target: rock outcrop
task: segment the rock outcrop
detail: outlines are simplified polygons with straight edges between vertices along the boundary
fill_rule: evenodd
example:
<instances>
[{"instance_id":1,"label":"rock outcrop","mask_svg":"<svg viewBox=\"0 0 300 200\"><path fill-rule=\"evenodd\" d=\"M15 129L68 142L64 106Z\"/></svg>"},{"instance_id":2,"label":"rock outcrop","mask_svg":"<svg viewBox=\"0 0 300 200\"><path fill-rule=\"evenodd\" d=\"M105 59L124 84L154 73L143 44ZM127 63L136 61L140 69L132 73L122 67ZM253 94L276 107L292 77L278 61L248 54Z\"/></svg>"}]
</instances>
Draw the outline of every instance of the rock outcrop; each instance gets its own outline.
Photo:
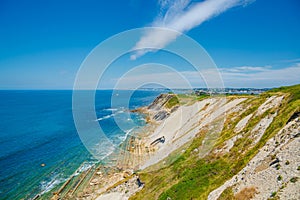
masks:
<instances>
[{"instance_id":1,"label":"rock outcrop","mask_svg":"<svg viewBox=\"0 0 300 200\"><path fill-rule=\"evenodd\" d=\"M147 108L147 109L155 111L160 111L160 110L165 108L166 103L172 98L177 96L174 94L160 94Z\"/></svg>"},{"instance_id":2,"label":"rock outcrop","mask_svg":"<svg viewBox=\"0 0 300 200\"><path fill-rule=\"evenodd\" d=\"M247 166L241 170L238 174L234 176L224 184L209 194L208 199L211 200L217 200L225 189L232 188L233 194L237 194L246 188L250 188L252 187L256 189L256 193L252 199L267 199L273 197L279 197L279 199L300 199L300 183L298 180L300 176L299 165L300 167L300 154L299 150L300 144L300 139L299 135L300 131L300 118L297 117L281 129L275 136L268 140L266 144L253 159L249 162Z\"/></svg>"},{"instance_id":3,"label":"rock outcrop","mask_svg":"<svg viewBox=\"0 0 300 200\"><path fill-rule=\"evenodd\" d=\"M152 123L159 122L169 117L172 112L176 111L179 106L178 105L179 102L177 96L174 94L160 94L149 106L136 109L131 112L139 112L143 113L147 115L147 117L146 119L148 123Z\"/></svg>"},{"instance_id":4,"label":"rock outcrop","mask_svg":"<svg viewBox=\"0 0 300 200\"><path fill-rule=\"evenodd\" d=\"M146 134L140 146L146 148L153 147L151 151L139 166L140 171L139 175L145 180L145 188L137 190L137 185L132 185L133 196L125 195L124 188L127 188L127 183L110 190L112 196L118 194L124 199L207 199L214 200L235 199L300 199L300 116L299 85L282 90L269 92L258 96L225 96L208 97L189 104L180 105L176 100L177 96L173 94L163 94L157 97L153 103L143 109L144 113L148 114L149 121L155 122L154 128ZM163 137L163 142L159 141Z\"/></svg>"}]
</instances>

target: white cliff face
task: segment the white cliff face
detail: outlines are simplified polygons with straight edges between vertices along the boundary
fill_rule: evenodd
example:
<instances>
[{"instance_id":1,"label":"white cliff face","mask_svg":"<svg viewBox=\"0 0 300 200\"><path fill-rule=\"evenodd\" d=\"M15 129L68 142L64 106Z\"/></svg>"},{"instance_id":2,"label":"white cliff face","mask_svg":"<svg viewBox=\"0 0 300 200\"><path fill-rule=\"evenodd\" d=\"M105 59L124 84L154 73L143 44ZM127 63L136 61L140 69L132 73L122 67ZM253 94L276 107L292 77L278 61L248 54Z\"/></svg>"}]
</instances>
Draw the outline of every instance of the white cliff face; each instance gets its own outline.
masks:
<instances>
[{"instance_id":1,"label":"white cliff face","mask_svg":"<svg viewBox=\"0 0 300 200\"><path fill-rule=\"evenodd\" d=\"M275 194L285 199L300 199L300 186L298 181L294 182L292 178L299 177L300 156L299 152L300 140L299 134L300 130L299 118L297 118L284 127L272 138L267 143L251 161L246 167L220 187L209 194L208 199L217 199L226 188L232 187L235 195L247 188L255 188L256 192L254 199L266 199ZM149 141L162 136L166 137L166 143L158 146L158 150L152 156L142 167L142 169L154 164L168 156L172 152L192 139L201 129L212 122L226 112L231 113L247 98L239 98L229 101L219 98L209 98L196 103L190 106L182 106L168 118L160 124L152 135L150 136ZM238 139L244 137L248 137L251 141L250 148L254 147L260 140L277 115L277 112L267 114L266 111L279 107L285 96L271 96L254 111L239 121L234 128L236 135L226 141L223 149L215 150L214 153L228 153ZM203 141L202 145L196 150L202 158L210 152L211 148L206 149L205 145L206 141L210 139L208 134ZM243 131L253 117L258 117L264 115L252 129L247 132ZM274 156L278 159L280 164L271 165L274 160ZM221 132L223 127L215 127L216 132ZM236 112L237 116L240 113Z\"/></svg>"},{"instance_id":2,"label":"white cliff face","mask_svg":"<svg viewBox=\"0 0 300 200\"><path fill-rule=\"evenodd\" d=\"M268 98L258 109L256 113L256 116L262 115L265 112L270 109L274 107L278 107L282 101L284 97L285 96L272 96Z\"/></svg>"},{"instance_id":3,"label":"white cliff face","mask_svg":"<svg viewBox=\"0 0 300 200\"><path fill-rule=\"evenodd\" d=\"M239 141L245 139L250 142L245 151L255 147L261 140L278 115L276 111L280 106L285 96L272 96L268 98L255 110L250 110L251 106L247 98L242 97L224 98L217 97L207 98L190 105L181 106L172 112L164 107L166 103L172 96L159 96L148 108L149 112L154 116L163 111L169 112L168 116L156 121L155 128L144 138L141 141L140 147L145 147L149 149L153 141L163 137L165 141L156 143L151 154L147 154L147 159L142 160L139 164L139 169L144 169L161 161L168 157L171 153L193 140L202 130L206 130L202 144L197 148L193 150L193 155L198 155L199 160L209 154L216 155L230 155L232 149L235 148ZM226 189L231 189L236 196L247 188L254 188L253 199L267 199L274 195L282 199L300 199L300 120L298 115L271 137L263 146L244 168L218 188L210 192L207 199L217 200ZM225 121L231 129L227 139L218 141L218 139L223 130ZM115 197L130 198L121 189L108 191L112 195L118 195ZM229 124L235 120L234 125ZM131 191L137 191L136 188ZM247 116L244 112L248 112ZM242 154L246 152L239 152Z\"/></svg>"},{"instance_id":4,"label":"white cliff face","mask_svg":"<svg viewBox=\"0 0 300 200\"><path fill-rule=\"evenodd\" d=\"M236 134L237 133L238 133L244 129L248 122L251 118L253 115L253 113L252 113L248 115L241 120L239 121L234 130Z\"/></svg>"},{"instance_id":5,"label":"white cliff face","mask_svg":"<svg viewBox=\"0 0 300 200\"><path fill-rule=\"evenodd\" d=\"M217 199L226 188L233 187L233 192L236 194L245 188L255 187L257 192L253 199L267 199L276 193L281 199L300 199L300 181L293 182L293 178L300 177L300 173L299 169L300 163L300 153L299 149L300 145L300 120L297 118L288 124L266 143L266 144L253 159L249 162L247 166L241 170L238 174L234 176L224 184L209 194L208 199L212 200Z\"/></svg>"},{"instance_id":6,"label":"white cliff face","mask_svg":"<svg viewBox=\"0 0 300 200\"><path fill-rule=\"evenodd\" d=\"M148 141L149 145L154 139L162 137L165 137L165 143L159 145L157 150L144 164L141 168L143 169L160 161L167 157L170 153L192 140L201 129L213 122L217 119L223 123L217 123L213 126L211 126L211 131L205 138L199 154L201 158L202 157L209 153L212 148L214 144L214 140L218 139L218 134L222 131L224 121L226 117L226 112L238 105L240 103L246 100L246 98L238 98L228 102L225 98L208 98L189 106L182 106L176 110L173 114L158 126L154 133L150 135Z\"/></svg>"}]
</instances>

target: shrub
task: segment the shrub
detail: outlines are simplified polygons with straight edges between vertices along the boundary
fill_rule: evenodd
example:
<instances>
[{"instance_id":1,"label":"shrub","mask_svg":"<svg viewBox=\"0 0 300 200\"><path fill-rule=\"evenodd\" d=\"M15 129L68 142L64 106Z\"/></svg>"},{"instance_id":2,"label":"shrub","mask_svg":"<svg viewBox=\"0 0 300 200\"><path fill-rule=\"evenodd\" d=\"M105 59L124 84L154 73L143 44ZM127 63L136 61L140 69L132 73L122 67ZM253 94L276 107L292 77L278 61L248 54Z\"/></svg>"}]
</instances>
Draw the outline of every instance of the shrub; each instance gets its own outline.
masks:
<instances>
[{"instance_id":1,"label":"shrub","mask_svg":"<svg viewBox=\"0 0 300 200\"><path fill-rule=\"evenodd\" d=\"M288 160L284 163L287 165L291 164L290 163Z\"/></svg>"},{"instance_id":2,"label":"shrub","mask_svg":"<svg viewBox=\"0 0 300 200\"><path fill-rule=\"evenodd\" d=\"M277 178L278 181L281 181L282 180L282 176L280 174Z\"/></svg>"},{"instance_id":3,"label":"shrub","mask_svg":"<svg viewBox=\"0 0 300 200\"><path fill-rule=\"evenodd\" d=\"M298 181L298 177L294 177L290 179L290 182L294 183Z\"/></svg>"},{"instance_id":4,"label":"shrub","mask_svg":"<svg viewBox=\"0 0 300 200\"><path fill-rule=\"evenodd\" d=\"M272 192L270 196L271 197L275 197L277 193L278 192Z\"/></svg>"}]
</instances>

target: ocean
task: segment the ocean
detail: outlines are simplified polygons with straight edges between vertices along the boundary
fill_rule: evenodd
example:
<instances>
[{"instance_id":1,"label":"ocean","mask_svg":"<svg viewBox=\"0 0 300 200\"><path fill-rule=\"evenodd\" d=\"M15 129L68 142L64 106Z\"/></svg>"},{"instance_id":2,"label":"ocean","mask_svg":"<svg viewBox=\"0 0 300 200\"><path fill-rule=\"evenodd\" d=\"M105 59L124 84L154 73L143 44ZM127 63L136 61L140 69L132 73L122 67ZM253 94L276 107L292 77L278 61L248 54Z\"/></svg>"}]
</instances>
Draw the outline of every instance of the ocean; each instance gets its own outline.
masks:
<instances>
[{"instance_id":1,"label":"ocean","mask_svg":"<svg viewBox=\"0 0 300 200\"><path fill-rule=\"evenodd\" d=\"M92 155L88 152L82 143L74 125L72 110L72 91L27 91L0 91L0 199L14 200L19 199L28 199L33 198L36 194L48 192L69 178L84 161L86 163L81 170L96 162ZM127 100L125 97L130 91L118 91L117 94L115 107L111 108L111 102L112 90L100 90L96 92L95 101L95 108L98 122L104 131L114 144L119 145L130 132L138 128L145 126L145 121L143 115L136 113L130 113L131 121L127 119L129 111L126 106ZM130 98L129 109L133 109L147 105L153 101L162 91L146 90L136 90ZM120 129L115 122L116 118L125 122L126 131ZM102 146L102 153L106 151L109 147Z\"/></svg>"}]
</instances>

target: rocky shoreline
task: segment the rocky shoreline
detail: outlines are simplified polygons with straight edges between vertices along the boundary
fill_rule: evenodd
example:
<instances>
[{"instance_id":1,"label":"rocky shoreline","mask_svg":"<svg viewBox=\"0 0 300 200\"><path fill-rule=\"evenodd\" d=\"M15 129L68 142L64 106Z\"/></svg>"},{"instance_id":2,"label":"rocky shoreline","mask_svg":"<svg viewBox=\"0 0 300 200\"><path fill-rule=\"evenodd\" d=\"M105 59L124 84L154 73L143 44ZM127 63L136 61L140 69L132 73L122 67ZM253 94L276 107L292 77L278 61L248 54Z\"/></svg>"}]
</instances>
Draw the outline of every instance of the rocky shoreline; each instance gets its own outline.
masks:
<instances>
[{"instance_id":1,"label":"rocky shoreline","mask_svg":"<svg viewBox=\"0 0 300 200\"><path fill-rule=\"evenodd\" d=\"M136 135L128 137L122 146L122 150L112 155L114 162L111 167L99 166L93 170L93 175L82 185L86 185L77 194L76 199L100 200L113 199L126 200L144 191L144 184L149 184L139 177L140 170L145 173L168 167L175 161L169 158L183 154L195 138L202 138L200 146L193 149L191 156L197 160L208 156L214 159L227 156L243 141L249 141L243 150L239 150L241 155L257 146L265 135L267 130L277 118L281 106L288 96L284 94L275 94L268 97L238 96L223 96L209 97L182 105L175 94L161 94L149 106L137 109L131 112L140 112L146 115L149 126ZM223 184L208 193L208 199L222 199L225 193L232 193L235 199L266 199L276 197L283 199L300 199L299 193L300 159L299 149L300 143L300 121L299 116L295 115L259 149L258 153L251 159L249 163ZM230 128L232 136L220 143L221 133ZM156 200L158 196L151 194ZM230 124L234 122L234 127Z\"/></svg>"}]
</instances>

